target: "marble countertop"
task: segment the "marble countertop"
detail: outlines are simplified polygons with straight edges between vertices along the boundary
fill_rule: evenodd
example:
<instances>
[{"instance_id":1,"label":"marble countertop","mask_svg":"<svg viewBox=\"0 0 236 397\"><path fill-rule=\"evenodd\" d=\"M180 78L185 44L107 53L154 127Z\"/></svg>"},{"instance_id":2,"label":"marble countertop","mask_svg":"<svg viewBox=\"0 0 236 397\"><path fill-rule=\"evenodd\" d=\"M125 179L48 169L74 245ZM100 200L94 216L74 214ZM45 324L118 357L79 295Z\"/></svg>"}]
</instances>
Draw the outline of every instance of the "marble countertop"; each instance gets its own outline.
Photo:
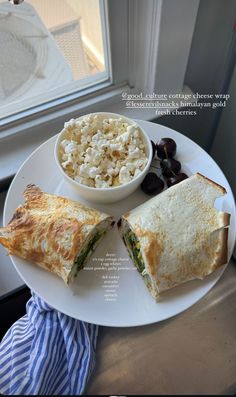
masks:
<instances>
[{"instance_id":1,"label":"marble countertop","mask_svg":"<svg viewBox=\"0 0 236 397\"><path fill-rule=\"evenodd\" d=\"M236 390L236 261L231 259L230 263L219 281L207 295L192 307L179 315L162 322L146 326L131 328L118 328L100 327L98 340L96 368L86 391L88 395L114 395L145 394L149 395L200 394L235 394Z\"/></svg>"}]
</instances>

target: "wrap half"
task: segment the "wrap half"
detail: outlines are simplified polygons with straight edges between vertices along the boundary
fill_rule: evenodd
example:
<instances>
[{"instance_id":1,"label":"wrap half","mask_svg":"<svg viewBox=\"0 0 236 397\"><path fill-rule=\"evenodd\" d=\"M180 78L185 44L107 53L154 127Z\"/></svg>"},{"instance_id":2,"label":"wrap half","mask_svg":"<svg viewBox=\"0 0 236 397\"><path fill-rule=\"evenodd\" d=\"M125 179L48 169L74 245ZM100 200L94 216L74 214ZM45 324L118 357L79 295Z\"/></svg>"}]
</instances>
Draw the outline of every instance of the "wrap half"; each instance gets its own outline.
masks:
<instances>
[{"instance_id":1,"label":"wrap half","mask_svg":"<svg viewBox=\"0 0 236 397\"><path fill-rule=\"evenodd\" d=\"M85 206L79 203L63 197L45 193L34 185L28 185L24 193L26 202L17 208L11 220L6 227L0 229L0 243L7 248L9 254L15 255L27 260L35 263L41 267L56 274L63 279L66 284L69 284L83 267L85 262L95 249L100 240L105 234L115 223L112 217L106 214Z\"/></svg>"},{"instance_id":2,"label":"wrap half","mask_svg":"<svg viewBox=\"0 0 236 397\"><path fill-rule=\"evenodd\" d=\"M216 198L225 194L225 189L211 180L198 173L175 185L124 215L118 223L119 229L130 256L154 298L158 297L161 292L193 279L202 279L227 262L227 255L228 227L230 220L230 214L215 210L214 203Z\"/></svg>"}]
</instances>

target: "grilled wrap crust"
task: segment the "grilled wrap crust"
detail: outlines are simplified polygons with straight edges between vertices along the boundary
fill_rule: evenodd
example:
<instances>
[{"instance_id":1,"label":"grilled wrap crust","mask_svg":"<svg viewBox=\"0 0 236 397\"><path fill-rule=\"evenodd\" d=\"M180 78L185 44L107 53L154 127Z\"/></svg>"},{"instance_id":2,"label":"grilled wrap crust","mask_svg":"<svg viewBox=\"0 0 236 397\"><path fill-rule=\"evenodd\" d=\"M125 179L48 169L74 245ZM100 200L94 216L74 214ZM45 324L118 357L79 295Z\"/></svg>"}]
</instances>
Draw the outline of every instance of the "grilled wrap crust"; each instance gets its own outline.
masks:
<instances>
[{"instance_id":1,"label":"grilled wrap crust","mask_svg":"<svg viewBox=\"0 0 236 397\"><path fill-rule=\"evenodd\" d=\"M76 202L63 197L45 193L36 186L32 184L27 186L24 195L26 202L17 208L12 218L6 227L0 229L0 243L7 248L9 254L16 255L22 258L35 263L43 268L56 274L62 278L67 284L70 272L76 258L83 247L85 242L96 228L104 222L108 230L113 218L110 216Z\"/></svg>"},{"instance_id":2,"label":"grilled wrap crust","mask_svg":"<svg viewBox=\"0 0 236 397\"><path fill-rule=\"evenodd\" d=\"M230 214L219 211L214 208L215 199L225 194L226 189L198 173L161 193L123 216L120 223L121 233L124 234L128 227L132 230L139 242L142 255L147 273L150 277L151 281L149 288L153 296L157 297L160 293L186 281L203 278L227 262L227 255L228 227L230 220Z\"/></svg>"}]
</instances>

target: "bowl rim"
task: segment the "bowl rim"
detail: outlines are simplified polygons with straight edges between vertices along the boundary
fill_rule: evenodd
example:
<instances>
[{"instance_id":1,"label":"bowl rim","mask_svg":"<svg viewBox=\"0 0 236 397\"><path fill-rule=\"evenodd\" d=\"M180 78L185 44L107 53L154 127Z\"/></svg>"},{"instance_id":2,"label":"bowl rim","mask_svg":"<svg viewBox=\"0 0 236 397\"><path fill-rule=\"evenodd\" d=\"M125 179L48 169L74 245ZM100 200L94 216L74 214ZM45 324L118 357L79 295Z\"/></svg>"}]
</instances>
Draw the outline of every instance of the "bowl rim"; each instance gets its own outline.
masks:
<instances>
[{"instance_id":1,"label":"bowl rim","mask_svg":"<svg viewBox=\"0 0 236 397\"><path fill-rule=\"evenodd\" d=\"M148 160L147 163L141 173L134 178L130 181L124 184L118 186L103 188L99 188L88 186L76 181L67 174L62 167L58 157L58 147L64 132L64 128L57 134L56 141L54 147L54 157L62 175L71 183L75 186L80 187L91 192L105 192L124 189L127 186L131 186L135 180L136 181L143 176L150 167L152 160L152 145L150 139L147 134L138 122L123 115L110 112L91 112L75 118L74 120L78 120L84 117L91 115L104 115L104 118L114 116L110 118L121 118L128 122L131 126L132 125L136 124L145 138L147 146L149 152L147 156Z\"/></svg>"}]
</instances>

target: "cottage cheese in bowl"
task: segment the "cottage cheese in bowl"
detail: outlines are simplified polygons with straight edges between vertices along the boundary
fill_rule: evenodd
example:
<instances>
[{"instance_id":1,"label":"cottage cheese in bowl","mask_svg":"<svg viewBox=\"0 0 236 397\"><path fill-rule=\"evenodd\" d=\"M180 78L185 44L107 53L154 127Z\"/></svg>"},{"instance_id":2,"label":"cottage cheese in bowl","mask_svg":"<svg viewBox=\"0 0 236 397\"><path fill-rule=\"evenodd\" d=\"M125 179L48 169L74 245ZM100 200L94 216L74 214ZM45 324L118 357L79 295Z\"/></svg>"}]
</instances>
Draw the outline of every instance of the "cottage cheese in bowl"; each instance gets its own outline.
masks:
<instances>
[{"instance_id":1,"label":"cottage cheese in bowl","mask_svg":"<svg viewBox=\"0 0 236 397\"><path fill-rule=\"evenodd\" d=\"M97 198L99 202L98 190L106 191L115 189L118 194L118 189L130 184L141 177L141 179L131 192L140 184L145 176L150 164L151 155L150 142L147 136L137 123L120 115L105 113L96 113L86 115L77 119L72 119L64 124L64 128L59 135L56 145L56 159L64 173L68 177L78 186L86 188L96 192ZM113 202L115 200L113 193ZM89 195L91 199L91 191ZM104 201L111 201L107 199Z\"/></svg>"}]
</instances>

